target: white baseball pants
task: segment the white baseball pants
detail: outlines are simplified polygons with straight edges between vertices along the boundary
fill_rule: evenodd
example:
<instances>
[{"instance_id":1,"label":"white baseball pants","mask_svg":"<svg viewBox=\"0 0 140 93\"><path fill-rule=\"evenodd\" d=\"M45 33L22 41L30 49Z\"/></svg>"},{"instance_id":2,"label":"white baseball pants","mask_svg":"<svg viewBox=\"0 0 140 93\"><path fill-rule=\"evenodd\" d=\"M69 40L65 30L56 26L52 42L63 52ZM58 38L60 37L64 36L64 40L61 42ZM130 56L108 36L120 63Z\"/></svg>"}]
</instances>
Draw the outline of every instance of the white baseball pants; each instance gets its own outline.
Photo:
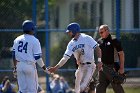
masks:
<instances>
[{"instance_id":1,"label":"white baseball pants","mask_svg":"<svg viewBox=\"0 0 140 93\"><path fill-rule=\"evenodd\" d=\"M17 65L17 78L19 87L19 91L21 91L23 93L37 93L38 85L38 76L36 68L36 65L34 64L30 64L23 62L18 62Z\"/></svg>"},{"instance_id":2,"label":"white baseball pants","mask_svg":"<svg viewBox=\"0 0 140 93\"><path fill-rule=\"evenodd\" d=\"M86 90L86 88L87 88L89 84L91 79L92 79L93 74L96 68L95 62L94 64L93 62L90 64L84 64L83 66L81 63L75 73L75 78L76 76L75 83L75 92L77 93L84 92L82 91Z\"/></svg>"}]
</instances>

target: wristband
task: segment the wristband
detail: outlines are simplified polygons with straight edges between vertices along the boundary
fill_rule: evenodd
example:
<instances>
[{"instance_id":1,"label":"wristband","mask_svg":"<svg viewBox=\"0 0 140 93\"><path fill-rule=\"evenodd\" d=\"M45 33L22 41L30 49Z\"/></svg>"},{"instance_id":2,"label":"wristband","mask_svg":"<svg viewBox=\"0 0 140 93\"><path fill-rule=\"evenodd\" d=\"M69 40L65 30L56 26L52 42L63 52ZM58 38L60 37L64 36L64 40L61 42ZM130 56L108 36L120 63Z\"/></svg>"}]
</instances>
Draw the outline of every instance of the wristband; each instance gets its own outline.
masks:
<instances>
[{"instance_id":1,"label":"wristband","mask_svg":"<svg viewBox=\"0 0 140 93\"><path fill-rule=\"evenodd\" d=\"M46 66L45 65L41 68L44 70L46 70Z\"/></svg>"},{"instance_id":2,"label":"wristband","mask_svg":"<svg viewBox=\"0 0 140 93\"><path fill-rule=\"evenodd\" d=\"M98 58L98 62L101 62L101 58Z\"/></svg>"}]
</instances>

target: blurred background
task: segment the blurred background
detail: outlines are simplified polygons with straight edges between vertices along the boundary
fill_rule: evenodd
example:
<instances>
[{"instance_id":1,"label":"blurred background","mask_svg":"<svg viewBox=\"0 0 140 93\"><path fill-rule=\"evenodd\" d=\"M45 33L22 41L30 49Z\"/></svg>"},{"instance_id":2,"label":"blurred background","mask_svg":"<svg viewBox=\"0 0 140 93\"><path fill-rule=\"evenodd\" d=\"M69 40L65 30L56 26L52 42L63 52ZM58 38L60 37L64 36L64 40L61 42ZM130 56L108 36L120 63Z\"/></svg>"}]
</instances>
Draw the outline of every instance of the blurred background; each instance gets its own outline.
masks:
<instances>
[{"instance_id":1,"label":"blurred background","mask_svg":"<svg viewBox=\"0 0 140 93\"><path fill-rule=\"evenodd\" d=\"M47 66L53 66L58 63L62 56L65 50L70 39L65 33L65 30L68 24L72 22L78 22L81 26L81 31L92 36L96 40L100 38L98 32L98 27L103 24L109 25L112 34L122 41L122 45L124 49L125 55L125 70L128 71L126 83L122 85L126 88L125 89L126 93L140 93L140 0L0 0L0 79L0 83L3 77L7 75L9 76L11 81L16 82L12 74L12 68L13 68L11 52L13 41L16 37L22 34L22 22L27 19L33 20L37 24L37 28L35 36L40 40L42 48L43 54L43 59ZM76 67L75 59L72 56L67 63L56 73L65 78L71 88L74 88L74 81L75 77L74 74ZM49 82L51 76L45 74L40 67L37 66L38 69L39 81L40 84L47 93L49 93ZM108 93L113 93L110 87L108 89Z\"/></svg>"}]
</instances>

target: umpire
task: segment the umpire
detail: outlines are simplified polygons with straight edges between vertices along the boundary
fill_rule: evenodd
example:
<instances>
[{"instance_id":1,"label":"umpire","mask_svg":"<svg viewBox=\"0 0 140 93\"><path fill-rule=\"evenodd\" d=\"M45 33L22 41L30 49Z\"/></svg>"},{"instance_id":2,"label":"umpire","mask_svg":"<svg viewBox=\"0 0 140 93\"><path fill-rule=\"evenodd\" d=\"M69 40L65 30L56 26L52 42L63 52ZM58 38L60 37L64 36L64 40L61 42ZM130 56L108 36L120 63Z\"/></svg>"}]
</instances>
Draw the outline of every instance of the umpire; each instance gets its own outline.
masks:
<instances>
[{"instance_id":1,"label":"umpire","mask_svg":"<svg viewBox=\"0 0 140 93\"><path fill-rule=\"evenodd\" d=\"M98 84L96 89L96 93L106 93L106 90L109 84L111 84L115 93L124 93L124 90L122 86L120 85L122 84L117 84L113 82L112 81L114 73L115 73L119 72L117 73L123 74L124 72L124 54L120 41L115 38L112 37L109 31L109 29L108 25L101 25L99 28L99 33L101 37L102 38L98 40L99 46L101 48L102 52L102 58L103 66L103 70L99 72L99 84ZM115 64L118 59L119 65L117 65Z\"/></svg>"}]
</instances>

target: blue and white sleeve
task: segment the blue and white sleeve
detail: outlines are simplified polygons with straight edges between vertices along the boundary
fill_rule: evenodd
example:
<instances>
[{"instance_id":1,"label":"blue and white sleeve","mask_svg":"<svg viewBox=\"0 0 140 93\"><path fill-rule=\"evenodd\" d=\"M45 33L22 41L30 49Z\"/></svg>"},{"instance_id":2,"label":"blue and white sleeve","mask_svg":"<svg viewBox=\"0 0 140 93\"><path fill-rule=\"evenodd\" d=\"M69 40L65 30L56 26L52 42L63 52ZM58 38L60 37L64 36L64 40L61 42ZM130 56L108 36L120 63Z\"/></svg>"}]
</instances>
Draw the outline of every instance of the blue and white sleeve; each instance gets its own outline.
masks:
<instances>
[{"instance_id":1,"label":"blue and white sleeve","mask_svg":"<svg viewBox=\"0 0 140 93\"><path fill-rule=\"evenodd\" d=\"M42 54L41 46L39 40L35 41L37 42L34 42L33 52L35 60L36 60L40 58L41 58Z\"/></svg>"},{"instance_id":2,"label":"blue and white sleeve","mask_svg":"<svg viewBox=\"0 0 140 93\"><path fill-rule=\"evenodd\" d=\"M73 53L71 47L68 45L66 50L63 56L66 56L70 58Z\"/></svg>"}]
</instances>

